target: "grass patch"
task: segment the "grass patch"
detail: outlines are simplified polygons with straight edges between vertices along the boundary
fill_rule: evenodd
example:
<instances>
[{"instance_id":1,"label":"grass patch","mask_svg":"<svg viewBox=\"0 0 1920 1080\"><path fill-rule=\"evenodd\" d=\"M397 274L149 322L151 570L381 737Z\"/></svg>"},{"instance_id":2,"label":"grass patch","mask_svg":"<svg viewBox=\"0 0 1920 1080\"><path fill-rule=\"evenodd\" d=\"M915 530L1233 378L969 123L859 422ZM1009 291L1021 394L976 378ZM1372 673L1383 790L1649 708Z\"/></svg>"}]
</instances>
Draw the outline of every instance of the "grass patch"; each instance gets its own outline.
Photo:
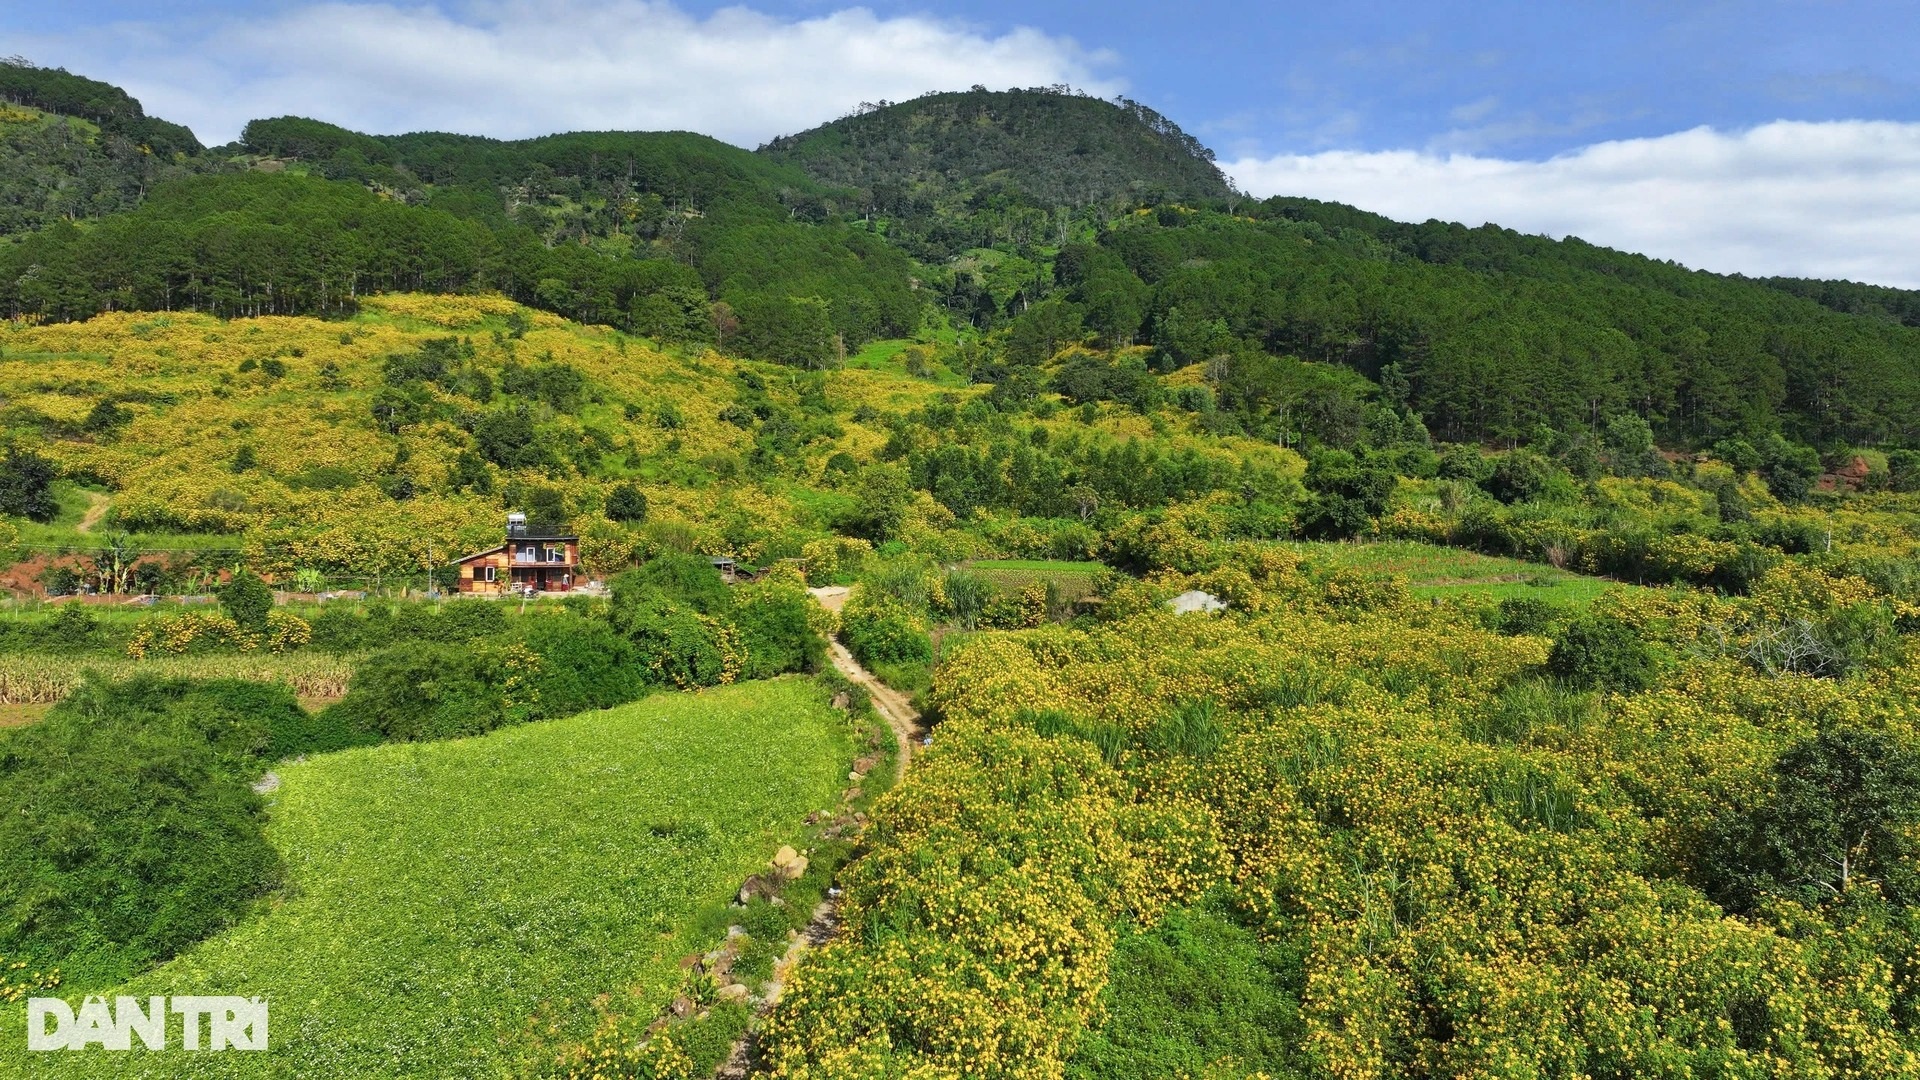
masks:
<instances>
[{"instance_id":1,"label":"grass patch","mask_svg":"<svg viewBox=\"0 0 1920 1080\"><path fill-rule=\"evenodd\" d=\"M1611 589L1640 588L1608 579L1579 574L1536 563L1417 542L1393 541L1377 543L1333 543L1293 542L1283 546L1320 564L1358 569L1367 573L1404 576L1413 595L1425 598L1462 597L1494 601L1514 596L1527 596L1583 608Z\"/></svg>"},{"instance_id":2,"label":"grass patch","mask_svg":"<svg viewBox=\"0 0 1920 1080\"><path fill-rule=\"evenodd\" d=\"M37 704L0 704L0 728L24 726L42 719L53 706L51 702Z\"/></svg>"},{"instance_id":3,"label":"grass patch","mask_svg":"<svg viewBox=\"0 0 1920 1080\"><path fill-rule=\"evenodd\" d=\"M587 1037L605 1010L651 1016L666 1004L681 980L676 958L707 945L694 915L729 895L779 844L796 836L807 812L834 804L854 749L849 726L812 680L788 679L657 697L621 708L502 730L481 738L356 749L283 766L267 834L286 862L287 887L253 918L111 993L226 993L269 997L272 1049L264 1054L144 1053L111 1055L111 1069L119 1076L488 1076L537 1072L561 1046ZM0 1075L98 1076L110 1059L97 1051L0 1060ZM22 1011L9 1009L0 1023L0 1042L23 1046Z\"/></svg>"},{"instance_id":4,"label":"grass patch","mask_svg":"<svg viewBox=\"0 0 1920 1080\"><path fill-rule=\"evenodd\" d=\"M1446 598L1460 596L1496 601L1512 597L1530 597L1584 609L1608 591L1636 587L1608 580L1577 575L1567 575L1563 577L1516 581L1457 582L1410 585L1410 591L1416 596L1426 598Z\"/></svg>"},{"instance_id":5,"label":"grass patch","mask_svg":"<svg viewBox=\"0 0 1920 1080\"><path fill-rule=\"evenodd\" d=\"M1277 1078L1305 1075L1296 1049L1304 1028L1297 1014L1304 976L1299 957L1282 944L1266 942L1222 913L1202 908L1172 911L1153 931L1127 933L1116 944L1106 992L1106 1023L1088 1034L1066 1071L1070 1080L1153 1080L1168 1076L1261 1075Z\"/></svg>"},{"instance_id":6,"label":"grass patch","mask_svg":"<svg viewBox=\"0 0 1920 1080\"><path fill-rule=\"evenodd\" d=\"M883 683L912 698L931 690L933 663L925 661L900 661L896 662L876 661L868 667L873 675Z\"/></svg>"},{"instance_id":7,"label":"grass patch","mask_svg":"<svg viewBox=\"0 0 1920 1080\"><path fill-rule=\"evenodd\" d=\"M845 369L852 370L883 372L946 388L963 388L970 384L968 379L937 360L929 360L925 375L915 376L909 372L906 363L907 351L917 343L909 339L887 339L871 342L846 358Z\"/></svg>"}]
</instances>

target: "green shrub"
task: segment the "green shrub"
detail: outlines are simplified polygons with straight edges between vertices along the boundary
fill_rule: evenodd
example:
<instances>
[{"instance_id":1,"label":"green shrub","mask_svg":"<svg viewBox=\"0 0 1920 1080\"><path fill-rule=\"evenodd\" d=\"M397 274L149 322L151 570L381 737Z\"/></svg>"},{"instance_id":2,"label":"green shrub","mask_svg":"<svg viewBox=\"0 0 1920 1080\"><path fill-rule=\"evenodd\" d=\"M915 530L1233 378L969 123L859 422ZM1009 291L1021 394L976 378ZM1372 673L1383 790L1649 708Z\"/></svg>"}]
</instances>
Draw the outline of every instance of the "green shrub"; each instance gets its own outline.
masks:
<instances>
[{"instance_id":1,"label":"green shrub","mask_svg":"<svg viewBox=\"0 0 1920 1080\"><path fill-rule=\"evenodd\" d=\"M357 613L351 604L342 602L324 604L318 613L309 620L310 632L310 644L313 648L335 652L352 652L368 647L367 634L367 618Z\"/></svg>"},{"instance_id":2,"label":"green shrub","mask_svg":"<svg viewBox=\"0 0 1920 1080\"><path fill-rule=\"evenodd\" d=\"M744 587L736 597L730 620L740 633L747 656L743 678L765 678L788 672L809 672L818 670L825 664L826 644L811 625L810 618L814 603L811 597L800 587L767 583Z\"/></svg>"},{"instance_id":3,"label":"green shrub","mask_svg":"<svg viewBox=\"0 0 1920 1080\"><path fill-rule=\"evenodd\" d=\"M199 683L142 678L116 684L86 683L40 721L0 740L0 954L60 963L81 983L116 981L224 927L278 878L278 859L263 835L260 799L247 787L264 754L300 711L286 688L229 681Z\"/></svg>"},{"instance_id":4,"label":"green shrub","mask_svg":"<svg viewBox=\"0 0 1920 1080\"><path fill-rule=\"evenodd\" d=\"M638 699L649 690L643 659L632 642L601 621L564 614L521 619L517 636L541 661L534 683L537 693L535 708L541 717L558 717L592 709L602 709Z\"/></svg>"},{"instance_id":5,"label":"green shrub","mask_svg":"<svg viewBox=\"0 0 1920 1080\"><path fill-rule=\"evenodd\" d=\"M354 673L347 695L323 712L323 719L345 730L374 730L386 739L405 741L446 738L478 734L535 716L533 692L538 660L524 649L514 652L500 647L414 643L389 648L368 658Z\"/></svg>"},{"instance_id":6,"label":"green shrub","mask_svg":"<svg viewBox=\"0 0 1920 1080\"><path fill-rule=\"evenodd\" d=\"M219 599L222 607L240 628L256 633L264 633L267 628L267 617L272 609L274 601L272 592L262 580L250 571L241 571L219 590Z\"/></svg>"},{"instance_id":7,"label":"green shrub","mask_svg":"<svg viewBox=\"0 0 1920 1080\"><path fill-rule=\"evenodd\" d=\"M1920 491L1920 451L1910 450L1895 450L1888 453L1889 475L1888 479L1889 487L1896 492L1911 492Z\"/></svg>"},{"instance_id":8,"label":"green shrub","mask_svg":"<svg viewBox=\"0 0 1920 1080\"><path fill-rule=\"evenodd\" d=\"M40 582L45 593L49 597L67 596L76 594L79 590L80 580L79 576L71 567L63 565L54 565L46 568L40 575Z\"/></svg>"},{"instance_id":9,"label":"green shrub","mask_svg":"<svg viewBox=\"0 0 1920 1080\"><path fill-rule=\"evenodd\" d=\"M613 606L617 609L636 603L649 593L659 593L677 605L710 615L725 613L731 605L732 597L722 577L704 556L670 553L656 557L639 568L619 574L611 582Z\"/></svg>"},{"instance_id":10,"label":"green shrub","mask_svg":"<svg viewBox=\"0 0 1920 1080\"><path fill-rule=\"evenodd\" d=\"M1494 628L1505 635L1545 635L1563 618L1567 610L1566 606L1535 597L1513 596L1501 600L1495 613Z\"/></svg>"},{"instance_id":11,"label":"green shrub","mask_svg":"<svg viewBox=\"0 0 1920 1080\"><path fill-rule=\"evenodd\" d=\"M297 490L344 490L358 485L363 478L358 471L343 465L313 465L284 479L286 485Z\"/></svg>"},{"instance_id":12,"label":"green shrub","mask_svg":"<svg viewBox=\"0 0 1920 1080\"><path fill-rule=\"evenodd\" d=\"M1758 470L1774 496L1784 502L1797 502L1805 499L1812 489L1821 472L1819 453L1811 447L1789 441L1776 434L1771 434L1757 447L1761 462Z\"/></svg>"},{"instance_id":13,"label":"green shrub","mask_svg":"<svg viewBox=\"0 0 1920 1080\"><path fill-rule=\"evenodd\" d=\"M1495 463L1489 475L1482 485L1487 492L1502 503L1513 504L1531 501L1547 494L1555 479L1555 468L1551 462L1530 450L1520 449L1506 454Z\"/></svg>"},{"instance_id":14,"label":"green shrub","mask_svg":"<svg viewBox=\"0 0 1920 1080\"><path fill-rule=\"evenodd\" d=\"M52 484L59 474L57 467L49 460L31 451L8 445L4 458L0 458L0 514L21 516L39 522L51 522L59 512L58 503L51 492Z\"/></svg>"},{"instance_id":15,"label":"green shrub","mask_svg":"<svg viewBox=\"0 0 1920 1080\"><path fill-rule=\"evenodd\" d=\"M1750 812L1730 812L1715 830L1713 858L1705 866L1710 891L1734 910L1747 910L1764 894L1778 892L1815 905L1845 894L1850 888L1871 883L1875 892L1904 905L1920 898L1920 874L1915 873L1915 827L1920 824L1920 752L1895 736L1881 732L1842 729L1819 733L1788 748L1775 762L1769 796Z\"/></svg>"},{"instance_id":16,"label":"green shrub","mask_svg":"<svg viewBox=\"0 0 1920 1080\"><path fill-rule=\"evenodd\" d=\"M1569 625L1554 645L1547 663L1549 672L1569 685L1579 689L1605 689L1621 691L1642 691L1652 684L1655 673L1654 659L1636 629L1615 619L1594 616L1580 618Z\"/></svg>"},{"instance_id":17,"label":"green shrub","mask_svg":"<svg viewBox=\"0 0 1920 1080\"><path fill-rule=\"evenodd\" d=\"M1299 517L1301 535L1318 539L1348 538L1364 532L1385 509L1396 487L1397 479L1393 471L1372 456L1362 464L1346 451L1330 450L1314 455L1308 466L1303 483L1313 495Z\"/></svg>"},{"instance_id":18,"label":"green shrub","mask_svg":"<svg viewBox=\"0 0 1920 1080\"><path fill-rule=\"evenodd\" d=\"M64 652L85 650L100 644L104 638L99 620L89 608L81 604L70 602L57 608L53 615L45 619L16 624L14 628L22 646L49 651Z\"/></svg>"},{"instance_id":19,"label":"green shrub","mask_svg":"<svg viewBox=\"0 0 1920 1080\"><path fill-rule=\"evenodd\" d=\"M924 662L932 659L931 639L920 620L898 605L886 603L856 603L848 606L842 613L841 638L856 658L863 664L918 661Z\"/></svg>"},{"instance_id":20,"label":"green shrub","mask_svg":"<svg viewBox=\"0 0 1920 1080\"><path fill-rule=\"evenodd\" d=\"M624 483L614 487L608 494L605 505L605 514L612 521L624 523L640 523L646 520L649 509L647 496L633 483Z\"/></svg>"},{"instance_id":21,"label":"green shrub","mask_svg":"<svg viewBox=\"0 0 1920 1080\"><path fill-rule=\"evenodd\" d=\"M490 600L456 600L438 607L422 604L406 604L398 608L395 614L393 633L395 641L416 640L443 643L465 643L499 635L507 629L508 613L504 605Z\"/></svg>"},{"instance_id":22,"label":"green shrub","mask_svg":"<svg viewBox=\"0 0 1920 1080\"><path fill-rule=\"evenodd\" d=\"M1744 595L1781 561L1774 553L1763 547L1744 541L1738 544L1735 555L1716 564L1710 582L1716 587L1731 595Z\"/></svg>"},{"instance_id":23,"label":"green shrub","mask_svg":"<svg viewBox=\"0 0 1920 1080\"><path fill-rule=\"evenodd\" d=\"M608 616L610 624L633 643L652 683L683 689L717 685L735 679L744 665L737 634L729 624L678 605L658 590L631 586L623 591L616 578L616 590Z\"/></svg>"},{"instance_id":24,"label":"green shrub","mask_svg":"<svg viewBox=\"0 0 1920 1080\"><path fill-rule=\"evenodd\" d=\"M1477 447L1466 445L1453 445L1448 447L1440 457L1438 475L1446 479L1462 480L1478 485L1484 483L1492 474L1493 464Z\"/></svg>"},{"instance_id":25,"label":"green shrub","mask_svg":"<svg viewBox=\"0 0 1920 1080\"><path fill-rule=\"evenodd\" d=\"M353 714L326 709L310 713L296 706L291 713L277 714L270 726L268 748L264 758L271 760L302 755L327 753L359 746L376 745L383 741L380 731L366 725Z\"/></svg>"}]
</instances>

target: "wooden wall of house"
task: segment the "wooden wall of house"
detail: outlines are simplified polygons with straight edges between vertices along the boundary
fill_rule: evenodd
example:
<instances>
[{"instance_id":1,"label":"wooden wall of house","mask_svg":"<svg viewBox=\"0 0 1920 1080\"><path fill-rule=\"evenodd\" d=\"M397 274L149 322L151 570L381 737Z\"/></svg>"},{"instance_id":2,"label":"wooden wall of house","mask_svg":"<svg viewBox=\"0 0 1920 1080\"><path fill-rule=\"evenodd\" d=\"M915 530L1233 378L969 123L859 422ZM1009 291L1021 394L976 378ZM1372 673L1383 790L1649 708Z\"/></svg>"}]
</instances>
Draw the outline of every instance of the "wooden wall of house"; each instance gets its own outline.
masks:
<instances>
[{"instance_id":1,"label":"wooden wall of house","mask_svg":"<svg viewBox=\"0 0 1920 1080\"><path fill-rule=\"evenodd\" d=\"M504 593L511 585L511 561L506 551L502 550L463 562L460 569L459 592L486 595ZM490 565L494 567L496 580L490 582L485 580L482 568Z\"/></svg>"}]
</instances>

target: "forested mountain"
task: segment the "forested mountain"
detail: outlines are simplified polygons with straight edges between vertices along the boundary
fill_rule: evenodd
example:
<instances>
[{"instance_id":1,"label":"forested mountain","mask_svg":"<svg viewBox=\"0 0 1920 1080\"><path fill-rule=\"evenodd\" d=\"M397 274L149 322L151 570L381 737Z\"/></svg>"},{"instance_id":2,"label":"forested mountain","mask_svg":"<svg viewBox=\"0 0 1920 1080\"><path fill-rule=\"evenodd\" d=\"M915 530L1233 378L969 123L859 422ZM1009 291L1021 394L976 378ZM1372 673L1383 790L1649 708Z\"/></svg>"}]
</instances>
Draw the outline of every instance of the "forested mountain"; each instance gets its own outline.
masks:
<instances>
[{"instance_id":1,"label":"forested mountain","mask_svg":"<svg viewBox=\"0 0 1920 1080\"><path fill-rule=\"evenodd\" d=\"M184 126L146 115L141 103L117 86L71 74L60 68L40 68L19 57L0 59L0 96L12 103L89 120L105 134L131 140L153 153L164 157L197 154L204 149L198 139Z\"/></svg>"},{"instance_id":2,"label":"forested mountain","mask_svg":"<svg viewBox=\"0 0 1920 1080\"><path fill-rule=\"evenodd\" d=\"M56 221L95 217L135 206L156 183L211 164L198 156L204 148L187 128L147 116L139 102L119 88L57 69L37 68L18 58L0 60L0 147L0 235L16 233Z\"/></svg>"},{"instance_id":3,"label":"forested mountain","mask_svg":"<svg viewBox=\"0 0 1920 1080\"><path fill-rule=\"evenodd\" d=\"M1200 145L1150 109L1051 90L975 91L874 108L751 152L690 133L578 133L515 141L432 133L374 137L296 116L251 122L240 143L126 171L97 198L68 197L41 179L49 154L9 156L0 166L5 191L51 191L49 208L13 203L12 240L0 245L0 312L63 321L107 310L195 308L223 316L348 312L369 291L495 292L581 321L803 367L830 366L874 339L915 337L957 371L1014 403L1047 388L1141 407L1172 393L1164 377L1194 365L1200 384L1182 390L1212 425L1291 445L1378 446L1416 428L1446 440L1542 445L1579 456L1618 417L1643 421L1670 448L1779 434L1822 447L1920 445L1920 303L1912 293L1844 283L1731 279L1571 240L1431 222L1409 225L1334 203L1236 196ZM100 138L87 143L81 117L33 113L35 139L127 147L104 132L152 124L123 93L61 72L10 66L18 98L101 117Z\"/></svg>"},{"instance_id":4,"label":"forested mountain","mask_svg":"<svg viewBox=\"0 0 1920 1080\"><path fill-rule=\"evenodd\" d=\"M1920 334L1882 318L1847 317L1783 292L1585 244L1435 222L1408 226L1337 205L1280 197L1231 217L1169 208L1117 222L1092 245L1068 245L1054 261L1055 278L1085 328L1114 343L1150 340L1163 366L1210 361L1223 399L1329 443L1350 442L1363 414L1326 390L1290 394L1272 376L1278 356L1323 362L1357 371L1377 382L1380 403L1421 415L1435 435L1452 440L1533 441L1541 425L1564 432L1597 431L1612 416L1633 413L1649 420L1667 444L1695 446L1780 425L1813 442L1911 443L1920 436ZM1043 306L1020 316L1009 340L1044 339L1057 313Z\"/></svg>"},{"instance_id":5,"label":"forested mountain","mask_svg":"<svg viewBox=\"0 0 1920 1080\"><path fill-rule=\"evenodd\" d=\"M893 239L947 254L977 245L968 224L986 224L1011 237L1059 243L1066 218L1051 213L1059 208L1080 209L1118 202L1124 207L1168 201L1211 201L1232 198L1233 192L1208 149L1152 108L1124 98L1115 103L1075 94L1062 87L992 92L977 87L967 92L929 94L907 102L876 104L810 131L775 139L760 149L761 155L800 167L823 183L849 191L862 215L883 217L894 223Z\"/></svg>"}]
</instances>

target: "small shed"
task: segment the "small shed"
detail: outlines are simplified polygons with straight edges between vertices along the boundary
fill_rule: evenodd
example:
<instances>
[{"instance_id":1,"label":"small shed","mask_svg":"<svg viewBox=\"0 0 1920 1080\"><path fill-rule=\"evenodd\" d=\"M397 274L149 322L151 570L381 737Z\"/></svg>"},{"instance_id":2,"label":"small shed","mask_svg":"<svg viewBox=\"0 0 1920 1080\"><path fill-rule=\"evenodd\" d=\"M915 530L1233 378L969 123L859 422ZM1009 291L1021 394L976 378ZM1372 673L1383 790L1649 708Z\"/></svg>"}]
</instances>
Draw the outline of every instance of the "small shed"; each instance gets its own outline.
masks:
<instances>
[{"instance_id":1,"label":"small shed","mask_svg":"<svg viewBox=\"0 0 1920 1080\"><path fill-rule=\"evenodd\" d=\"M1177 614L1198 613L1217 613L1228 608L1226 602L1204 591L1198 590L1189 590L1167 601L1166 606Z\"/></svg>"}]
</instances>

